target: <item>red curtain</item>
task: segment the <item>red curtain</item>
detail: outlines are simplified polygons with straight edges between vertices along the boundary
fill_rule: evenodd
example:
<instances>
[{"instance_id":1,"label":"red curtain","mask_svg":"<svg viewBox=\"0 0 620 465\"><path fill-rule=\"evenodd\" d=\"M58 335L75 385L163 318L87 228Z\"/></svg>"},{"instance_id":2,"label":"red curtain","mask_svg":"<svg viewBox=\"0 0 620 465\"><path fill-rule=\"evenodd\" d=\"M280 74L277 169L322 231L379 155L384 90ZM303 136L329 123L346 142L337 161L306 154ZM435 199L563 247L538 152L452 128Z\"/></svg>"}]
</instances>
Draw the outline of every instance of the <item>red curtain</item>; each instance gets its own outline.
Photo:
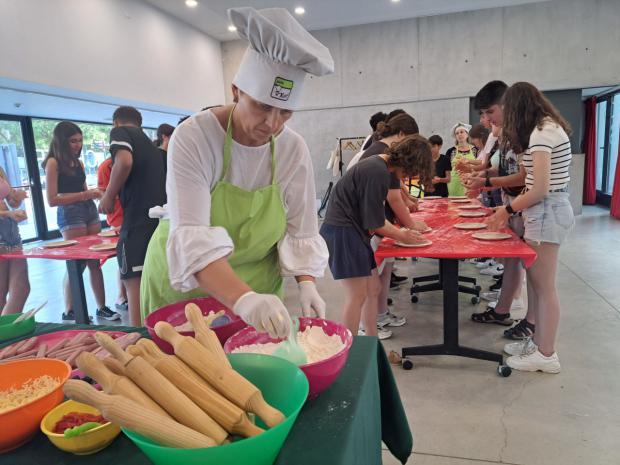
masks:
<instances>
[{"instance_id":1,"label":"red curtain","mask_svg":"<svg viewBox=\"0 0 620 465\"><path fill-rule=\"evenodd\" d=\"M610 208L610 214L614 217L620 219L620 139L619 141L618 152L617 157L615 175Z\"/></svg>"},{"instance_id":2,"label":"red curtain","mask_svg":"<svg viewBox=\"0 0 620 465\"><path fill-rule=\"evenodd\" d=\"M596 203L596 154L597 150L596 143L596 98L592 97L585 102L585 122L586 126L585 143L585 162L584 173L583 202L584 205L592 205Z\"/></svg>"}]
</instances>

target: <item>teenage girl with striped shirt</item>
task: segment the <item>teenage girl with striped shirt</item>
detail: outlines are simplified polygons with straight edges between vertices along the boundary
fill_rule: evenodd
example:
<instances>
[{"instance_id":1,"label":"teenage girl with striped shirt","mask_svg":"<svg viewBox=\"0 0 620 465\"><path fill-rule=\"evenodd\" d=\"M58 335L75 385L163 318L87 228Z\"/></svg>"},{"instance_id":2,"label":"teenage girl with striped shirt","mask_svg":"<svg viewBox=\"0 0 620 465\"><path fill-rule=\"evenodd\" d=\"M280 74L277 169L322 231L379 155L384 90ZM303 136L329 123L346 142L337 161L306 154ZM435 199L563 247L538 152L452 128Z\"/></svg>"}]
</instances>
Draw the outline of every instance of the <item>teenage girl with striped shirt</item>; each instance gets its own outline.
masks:
<instances>
[{"instance_id":1,"label":"teenage girl with striped shirt","mask_svg":"<svg viewBox=\"0 0 620 465\"><path fill-rule=\"evenodd\" d=\"M509 88L503 98L503 133L517 153L523 153L523 164L526 171L526 189L509 205L500 207L489 221L490 226L494 229L505 224L511 214L523 211L525 229L524 238L537 254L537 260L527 271L528 299L529 309L535 311L536 329L532 339L506 345L505 351L513 355L507 359L507 364L516 370L555 373L560 371L559 359L554 347L559 320L560 306L555 283L559 248L574 225L574 218L568 195L569 169L572 156L569 138L570 130L569 125L547 98L532 84L520 81Z\"/></svg>"}]
</instances>

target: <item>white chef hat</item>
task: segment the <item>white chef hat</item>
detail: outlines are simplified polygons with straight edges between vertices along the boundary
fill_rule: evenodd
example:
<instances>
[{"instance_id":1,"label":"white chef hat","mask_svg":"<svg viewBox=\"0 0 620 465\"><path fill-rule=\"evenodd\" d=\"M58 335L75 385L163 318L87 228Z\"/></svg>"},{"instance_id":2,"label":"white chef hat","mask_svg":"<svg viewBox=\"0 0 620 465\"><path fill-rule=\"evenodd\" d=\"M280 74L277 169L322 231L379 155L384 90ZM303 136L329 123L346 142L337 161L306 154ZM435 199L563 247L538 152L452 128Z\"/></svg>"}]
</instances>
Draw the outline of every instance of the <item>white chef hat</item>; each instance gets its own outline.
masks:
<instances>
[{"instance_id":1,"label":"white chef hat","mask_svg":"<svg viewBox=\"0 0 620 465\"><path fill-rule=\"evenodd\" d=\"M472 127L471 125L466 123L461 122L457 122L452 128L452 133L454 137L456 134L457 129L461 128L465 129L466 132L469 133Z\"/></svg>"},{"instance_id":2,"label":"white chef hat","mask_svg":"<svg viewBox=\"0 0 620 465\"><path fill-rule=\"evenodd\" d=\"M274 8L259 10L249 7L228 9L228 13L230 20L241 37L249 41L249 46L232 83L256 100L282 109L293 110L297 109L305 75L309 73L319 77L334 72L334 62L328 49L303 28L287 10L282 8Z\"/></svg>"}]
</instances>

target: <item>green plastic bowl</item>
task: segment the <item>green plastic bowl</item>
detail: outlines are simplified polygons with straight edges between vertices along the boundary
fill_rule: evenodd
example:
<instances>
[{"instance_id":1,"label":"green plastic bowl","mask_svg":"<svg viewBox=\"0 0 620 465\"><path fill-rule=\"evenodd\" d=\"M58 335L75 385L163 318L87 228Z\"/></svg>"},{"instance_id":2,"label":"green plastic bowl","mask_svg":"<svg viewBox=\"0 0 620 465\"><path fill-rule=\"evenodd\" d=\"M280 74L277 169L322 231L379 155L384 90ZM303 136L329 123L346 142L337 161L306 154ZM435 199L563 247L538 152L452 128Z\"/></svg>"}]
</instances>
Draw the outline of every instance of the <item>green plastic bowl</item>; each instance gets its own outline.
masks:
<instances>
[{"instance_id":1,"label":"green plastic bowl","mask_svg":"<svg viewBox=\"0 0 620 465\"><path fill-rule=\"evenodd\" d=\"M287 361L280 358L256 354L228 354L233 368L259 388L268 403L281 411L287 417L282 423L255 437L240 439L230 444L206 448L182 449L161 446L132 431L124 429L122 430L155 465L271 465L275 460L308 396L309 386L306 376L298 367ZM265 429L264 424L257 418L257 424Z\"/></svg>"},{"instance_id":2,"label":"green plastic bowl","mask_svg":"<svg viewBox=\"0 0 620 465\"><path fill-rule=\"evenodd\" d=\"M33 316L13 325L13 321L23 314L17 313L3 316L0 316L0 342L23 336L35 331L35 320Z\"/></svg>"}]
</instances>

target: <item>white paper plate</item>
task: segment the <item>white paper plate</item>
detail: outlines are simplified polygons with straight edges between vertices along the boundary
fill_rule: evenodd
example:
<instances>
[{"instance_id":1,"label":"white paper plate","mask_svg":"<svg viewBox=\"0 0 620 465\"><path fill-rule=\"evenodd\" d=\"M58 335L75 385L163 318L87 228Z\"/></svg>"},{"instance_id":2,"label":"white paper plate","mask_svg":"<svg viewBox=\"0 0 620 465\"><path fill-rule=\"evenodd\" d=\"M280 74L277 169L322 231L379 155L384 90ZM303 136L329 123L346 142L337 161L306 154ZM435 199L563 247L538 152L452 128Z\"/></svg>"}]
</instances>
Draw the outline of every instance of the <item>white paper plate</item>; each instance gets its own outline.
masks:
<instances>
[{"instance_id":1,"label":"white paper plate","mask_svg":"<svg viewBox=\"0 0 620 465\"><path fill-rule=\"evenodd\" d=\"M487 227L486 223L467 222L465 223L458 223L453 226L457 229L466 230L486 229Z\"/></svg>"},{"instance_id":2,"label":"white paper plate","mask_svg":"<svg viewBox=\"0 0 620 465\"><path fill-rule=\"evenodd\" d=\"M439 196L424 196L422 200L429 200L436 199L440 199L443 197Z\"/></svg>"},{"instance_id":3,"label":"white paper plate","mask_svg":"<svg viewBox=\"0 0 620 465\"><path fill-rule=\"evenodd\" d=\"M507 233L497 232L477 232L472 234L472 237L482 240L492 240L490 241L498 240L502 240L509 239L513 236Z\"/></svg>"},{"instance_id":4,"label":"white paper plate","mask_svg":"<svg viewBox=\"0 0 620 465\"><path fill-rule=\"evenodd\" d=\"M74 245L78 243L78 241L74 240L62 240L64 241L59 241L48 243L41 246L44 248L57 248L68 247Z\"/></svg>"},{"instance_id":5,"label":"white paper plate","mask_svg":"<svg viewBox=\"0 0 620 465\"><path fill-rule=\"evenodd\" d=\"M98 236L103 237L117 237L119 234L118 230L107 230L105 231L100 231L102 232L98 233Z\"/></svg>"},{"instance_id":6,"label":"white paper plate","mask_svg":"<svg viewBox=\"0 0 620 465\"><path fill-rule=\"evenodd\" d=\"M117 245L115 244L117 243L103 243L101 244L97 244L90 247L89 246L89 250L96 251L103 251L116 250Z\"/></svg>"},{"instance_id":7,"label":"white paper plate","mask_svg":"<svg viewBox=\"0 0 620 465\"><path fill-rule=\"evenodd\" d=\"M470 203L471 201L472 200L466 199L457 199L455 200L451 198L450 201L453 203L461 204Z\"/></svg>"},{"instance_id":8,"label":"white paper plate","mask_svg":"<svg viewBox=\"0 0 620 465\"><path fill-rule=\"evenodd\" d=\"M395 242L395 245L402 247L413 248L424 247L428 246L432 244L432 241L428 240L425 240L425 241L414 244L408 244L400 242Z\"/></svg>"},{"instance_id":9,"label":"white paper plate","mask_svg":"<svg viewBox=\"0 0 620 465\"><path fill-rule=\"evenodd\" d=\"M454 200L456 199L458 200L463 199L467 199L467 196L450 196L449 198L450 200Z\"/></svg>"},{"instance_id":10,"label":"white paper plate","mask_svg":"<svg viewBox=\"0 0 620 465\"><path fill-rule=\"evenodd\" d=\"M458 209L463 210L473 210L480 209L481 207L477 205L461 205L463 206L459 206Z\"/></svg>"},{"instance_id":11,"label":"white paper plate","mask_svg":"<svg viewBox=\"0 0 620 465\"><path fill-rule=\"evenodd\" d=\"M465 211L463 211L458 213L458 216L463 217L473 218L478 217L485 217L487 213L483 212Z\"/></svg>"}]
</instances>

